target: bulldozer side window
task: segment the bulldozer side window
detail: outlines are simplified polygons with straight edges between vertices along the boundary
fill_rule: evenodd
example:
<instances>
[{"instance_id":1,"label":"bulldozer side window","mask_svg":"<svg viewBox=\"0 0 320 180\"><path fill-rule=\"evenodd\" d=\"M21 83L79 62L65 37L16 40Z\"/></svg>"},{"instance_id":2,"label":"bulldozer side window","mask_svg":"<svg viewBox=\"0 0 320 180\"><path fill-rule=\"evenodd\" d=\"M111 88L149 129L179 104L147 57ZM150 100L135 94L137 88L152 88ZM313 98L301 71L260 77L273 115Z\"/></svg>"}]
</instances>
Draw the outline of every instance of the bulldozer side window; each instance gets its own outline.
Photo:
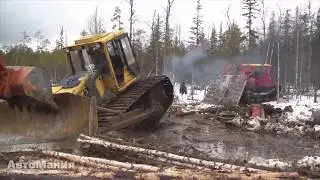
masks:
<instances>
[{"instance_id":1,"label":"bulldozer side window","mask_svg":"<svg viewBox=\"0 0 320 180\"><path fill-rule=\"evenodd\" d=\"M115 74L116 78L119 84L124 82L124 65L123 60L121 54L121 50L118 42L114 41L110 41L112 42L108 42L107 45L111 60L112 64Z\"/></svg>"},{"instance_id":2,"label":"bulldozer side window","mask_svg":"<svg viewBox=\"0 0 320 180\"><path fill-rule=\"evenodd\" d=\"M97 64L102 67L102 71L103 75L107 75L107 76L111 75L109 64L108 65L107 60L103 47L100 47L96 49L94 55L95 53L95 59L94 57L95 63L96 64Z\"/></svg>"},{"instance_id":3,"label":"bulldozer side window","mask_svg":"<svg viewBox=\"0 0 320 180\"><path fill-rule=\"evenodd\" d=\"M75 75L78 72L84 71L86 70L85 65L85 64L82 54L80 50L72 50L74 51L70 51L70 56L72 64L74 71Z\"/></svg>"},{"instance_id":4,"label":"bulldozer side window","mask_svg":"<svg viewBox=\"0 0 320 180\"><path fill-rule=\"evenodd\" d=\"M131 66L135 64L135 58L129 42L128 39L129 38L124 38L122 39L121 40L121 45L122 43L123 50L125 54L128 65Z\"/></svg>"},{"instance_id":5,"label":"bulldozer side window","mask_svg":"<svg viewBox=\"0 0 320 180\"><path fill-rule=\"evenodd\" d=\"M92 57L88 54L87 49L82 49L83 58L85 62L85 66L88 72L89 70L90 72L90 68L89 65L92 64L93 64Z\"/></svg>"},{"instance_id":6,"label":"bulldozer side window","mask_svg":"<svg viewBox=\"0 0 320 180\"><path fill-rule=\"evenodd\" d=\"M106 57L104 51L104 49L101 45L100 47L90 48L87 50L88 58L88 59L91 64L93 63L96 67L98 69L100 69L103 75L108 75L112 74L110 72L109 65L107 63Z\"/></svg>"}]
</instances>

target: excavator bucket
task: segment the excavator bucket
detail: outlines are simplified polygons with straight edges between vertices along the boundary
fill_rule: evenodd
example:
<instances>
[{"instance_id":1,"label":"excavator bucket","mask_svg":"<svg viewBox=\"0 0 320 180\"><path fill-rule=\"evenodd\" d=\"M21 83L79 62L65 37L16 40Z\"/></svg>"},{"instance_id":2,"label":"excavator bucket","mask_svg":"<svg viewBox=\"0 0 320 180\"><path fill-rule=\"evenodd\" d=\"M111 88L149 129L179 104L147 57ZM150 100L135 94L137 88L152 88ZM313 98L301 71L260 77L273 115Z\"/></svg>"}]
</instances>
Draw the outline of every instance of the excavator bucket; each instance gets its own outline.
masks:
<instances>
[{"instance_id":1,"label":"excavator bucket","mask_svg":"<svg viewBox=\"0 0 320 180\"><path fill-rule=\"evenodd\" d=\"M17 105L21 109L23 104L29 108L34 108L38 107L43 109L45 108L55 110L57 110L58 106L53 100L50 78L44 69L36 67L12 66L7 66L4 70L0 71L2 74L0 77L0 98L6 99L11 107Z\"/></svg>"},{"instance_id":2,"label":"excavator bucket","mask_svg":"<svg viewBox=\"0 0 320 180\"><path fill-rule=\"evenodd\" d=\"M88 127L90 103L88 98L74 95L72 94L59 94L54 96L54 100L60 109L55 113L37 112L29 111L25 108L21 111L16 107L12 109L6 101L2 101L0 104L0 124L1 122L0 131L0 152L6 152L23 151L32 148L42 149L63 148L73 148L67 146L75 145L76 140L80 133L85 133Z\"/></svg>"},{"instance_id":3,"label":"excavator bucket","mask_svg":"<svg viewBox=\"0 0 320 180\"><path fill-rule=\"evenodd\" d=\"M24 151L31 148L46 149L59 148L59 144L62 143L61 146L73 144L69 142L76 143L76 139L79 134L85 132L89 123L89 119L90 103L88 98L68 93L53 95L51 84L49 77L43 69L35 67L13 66L6 66L0 61L0 139L0 152Z\"/></svg>"}]
</instances>

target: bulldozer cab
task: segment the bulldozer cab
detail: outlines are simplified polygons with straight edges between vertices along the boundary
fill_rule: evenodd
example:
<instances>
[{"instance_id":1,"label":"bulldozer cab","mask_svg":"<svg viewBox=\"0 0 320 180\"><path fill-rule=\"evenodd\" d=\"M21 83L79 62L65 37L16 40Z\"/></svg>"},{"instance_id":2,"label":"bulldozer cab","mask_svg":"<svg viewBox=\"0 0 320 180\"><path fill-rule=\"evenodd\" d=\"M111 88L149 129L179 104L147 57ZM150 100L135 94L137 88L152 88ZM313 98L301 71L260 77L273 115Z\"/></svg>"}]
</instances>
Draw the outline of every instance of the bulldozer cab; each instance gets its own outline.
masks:
<instances>
[{"instance_id":1,"label":"bulldozer cab","mask_svg":"<svg viewBox=\"0 0 320 180\"><path fill-rule=\"evenodd\" d=\"M82 39L75 41L75 45L67 48L68 57L71 67L73 76L79 75L80 77L84 74L88 72L94 73L94 71L98 72L96 85L99 86L99 93L102 97L106 88L116 93L123 91L135 81L139 70L132 47L131 46L127 33L123 33L121 30L117 32L109 33L83 37Z\"/></svg>"}]
</instances>

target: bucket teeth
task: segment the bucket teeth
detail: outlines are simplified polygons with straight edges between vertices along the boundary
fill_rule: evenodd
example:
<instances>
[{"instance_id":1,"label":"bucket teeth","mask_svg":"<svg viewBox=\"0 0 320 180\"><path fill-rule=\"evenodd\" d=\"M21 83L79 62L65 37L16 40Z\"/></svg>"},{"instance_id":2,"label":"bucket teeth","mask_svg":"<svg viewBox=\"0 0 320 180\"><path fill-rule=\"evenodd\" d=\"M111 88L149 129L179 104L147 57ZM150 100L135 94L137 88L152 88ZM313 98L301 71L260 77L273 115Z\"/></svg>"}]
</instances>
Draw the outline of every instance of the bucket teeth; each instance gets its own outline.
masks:
<instances>
[{"instance_id":1,"label":"bucket teeth","mask_svg":"<svg viewBox=\"0 0 320 180\"><path fill-rule=\"evenodd\" d=\"M24 109L30 113L32 112L48 114L54 114L58 112L57 109L53 108L49 105L38 101L33 99L26 99L22 97L16 97L12 98L7 101L9 105L9 107L13 109L14 109L16 106L21 113Z\"/></svg>"}]
</instances>

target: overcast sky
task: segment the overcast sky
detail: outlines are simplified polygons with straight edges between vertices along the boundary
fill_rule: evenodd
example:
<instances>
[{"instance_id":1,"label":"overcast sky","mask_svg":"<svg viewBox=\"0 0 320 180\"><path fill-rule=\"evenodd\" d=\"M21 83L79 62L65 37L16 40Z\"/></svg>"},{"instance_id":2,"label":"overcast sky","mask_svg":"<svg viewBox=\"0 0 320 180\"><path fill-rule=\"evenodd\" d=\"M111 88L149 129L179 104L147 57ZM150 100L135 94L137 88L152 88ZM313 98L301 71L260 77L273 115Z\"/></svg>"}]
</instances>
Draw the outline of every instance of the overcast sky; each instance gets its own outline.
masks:
<instances>
[{"instance_id":1,"label":"overcast sky","mask_svg":"<svg viewBox=\"0 0 320 180\"><path fill-rule=\"evenodd\" d=\"M52 42L58 37L60 27L63 26L67 31L69 43L80 36L80 31L87 28L87 20L94 11L97 5L99 14L104 18L104 24L107 31L111 31L112 23L110 20L114 12L114 7L119 6L122 11L122 20L128 28L129 6L126 0L0 0L0 43L5 44L17 43L21 38L21 32L26 31L30 34L34 34L37 30L41 30L45 36ZM245 19L241 15L241 0L202 0L203 9L201 13L203 17L205 31L208 32L209 27L213 24L218 28L222 20L225 28L226 16L226 10L230 5L230 18L235 20L243 28L245 24ZM171 25L173 28L180 23L183 39L188 39L189 35L189 29L191 25L192 19L195 13L196 0L175 0L172 8ZM154 9L164 17L167 0L134 0L137 13L137 18L139 21L136 26L150 32L151 23ZM272 10L278 11L279 8L288 8L293 9L297 6L304 8L309 0L265 0L266 7L269 15ZM320 6L320 0L312 0L314 13ZM261 20L257 19L255 24L257 27Z\"/></svg>"}]
</instances>

